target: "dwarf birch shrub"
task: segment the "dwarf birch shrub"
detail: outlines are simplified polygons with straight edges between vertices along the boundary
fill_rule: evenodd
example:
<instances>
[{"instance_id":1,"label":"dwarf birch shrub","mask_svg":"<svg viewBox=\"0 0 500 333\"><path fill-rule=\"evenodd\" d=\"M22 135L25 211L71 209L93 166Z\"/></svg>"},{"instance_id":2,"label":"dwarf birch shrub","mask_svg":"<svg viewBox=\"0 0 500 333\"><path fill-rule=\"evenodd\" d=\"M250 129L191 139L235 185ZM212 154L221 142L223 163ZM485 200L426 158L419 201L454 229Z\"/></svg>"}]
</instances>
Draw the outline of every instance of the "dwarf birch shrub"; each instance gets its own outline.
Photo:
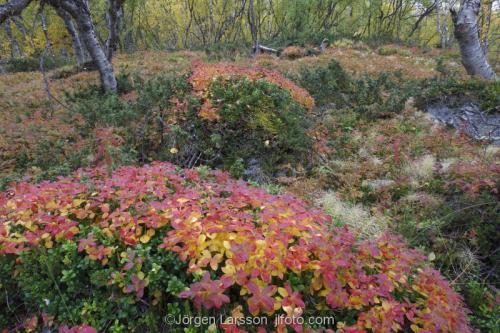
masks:
<instances>
[{"instance_id":1,"label":"dwarf birch shrub","mask_svg":"<svg viewBox=\"0 0 500 333\"><path fill-rule=\"evenodd\" d=\"M299 324L289 327L298 331L327 328L340 332L439 332L471 332L461 299L437 271L427 266L422 253L408 249L398 237L386 233L373 240L357 240L347 227L330 228L330 218L319 210L309 209L303 201L288 195L273 195L230 178L225 172L192 169L182 170L169 163L155 163L141 167L122 167L110 174L105 167L79 171L68 178L38 184L20 183L0 195L0 284L6 297L1 297L1 324L9 328L30 324L33 329L69 325L91 325L99 332L111 327L118 332L159 331L182 331L182 327L166 327L163 320L164 315L189 315L268 316L282 315L289 318L331 315L337 322L329 327L315 327ZM254 328L225 323L219 326L225 332L245 332ZM262 333L272 326L258 328Z\"/></svg>"}]
</instances>

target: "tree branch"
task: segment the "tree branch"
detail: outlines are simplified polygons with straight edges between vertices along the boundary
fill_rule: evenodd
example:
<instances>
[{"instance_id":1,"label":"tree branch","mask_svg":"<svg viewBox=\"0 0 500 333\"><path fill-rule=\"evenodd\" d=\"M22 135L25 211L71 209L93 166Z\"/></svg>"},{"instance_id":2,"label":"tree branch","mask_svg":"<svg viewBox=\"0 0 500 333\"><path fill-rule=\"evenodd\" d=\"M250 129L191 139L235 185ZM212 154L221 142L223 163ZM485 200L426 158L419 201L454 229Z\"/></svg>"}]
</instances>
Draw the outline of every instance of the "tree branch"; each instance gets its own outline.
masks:
<instances>
[{"instance_id":1,"label":"tree branch","mask_svg":"<svg viewBox=\"0 0 500 333\"><path fill-rule=\"evenodd\" d=\"M1 24L9 17L18 15L33 1L31 0L12 0L4 4L0 5L0 24Z\"/></svg>"}]
</instances>

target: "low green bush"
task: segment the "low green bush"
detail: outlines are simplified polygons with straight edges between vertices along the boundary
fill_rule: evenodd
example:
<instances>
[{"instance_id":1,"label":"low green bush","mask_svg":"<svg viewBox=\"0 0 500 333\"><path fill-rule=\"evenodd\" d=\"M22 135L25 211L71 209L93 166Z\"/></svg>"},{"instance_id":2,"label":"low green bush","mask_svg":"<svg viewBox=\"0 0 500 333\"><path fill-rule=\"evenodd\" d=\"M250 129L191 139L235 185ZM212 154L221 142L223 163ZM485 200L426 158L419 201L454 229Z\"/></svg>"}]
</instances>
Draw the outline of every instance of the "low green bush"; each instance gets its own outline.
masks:
<instances>
[{"instance_id":1,"label":"low green bush","mask_svg":"<svg viewBox=\"0 0 500 333\"><path fill-rule=\"evenodd\" d=\"M346 104L346 94L350 93L352 89L352 79L348 73L343 69L338 61L333 60L328 63L328 66L308 67L304 67L297 73L290 73L290 77L309 92L313 97L317 105L321 106L330 103L338 104L341 106Z\"/></svg>"},{"instance_id":2,"label":"low green bush","mask_svg":"<svg viewBox=\"0 0 500 333\"><path fill-rule=\"evenodd\" d=\"M22 72L31 72L40 70L40 65L41 57L28 57L14 58L8 61L6 68L7 72L13 73ZM68 60L64 58L60 58L49 56L43 56L43 67L45 71L50 70L66 65L68 62Z\"/></svg>"},{"instance_id":3,"label":"low green bush","mask_svg":"<svg viewBox=\"0 0 500 333\"><path fill-rule=\"evenodd\" d=\"M407 100L412 96L419 93L417 82L410 80L403 80L400 73L382 73L375 76L364 74L357 78L353 77L346 72L337 61L333 60L327 66L305 67L300 70L298 74L290 74L291 78L311 93L319 106L327 106L331 109L350 109L369 119L383 118L403 111Z\"/></svg>"},{"instance_id":4,"label":"low green bush","mask_svg":"<svg viewBox=\"0 0 500 333\"><path fill-rule=\"evenodd\" d=\"M214 76L207 88L207 98L203 100L194 92L187 75L164 74L145 82L136 77L134 87L126 86L131 81L124 77L122 85L132 94L112 95L103 94L96 86L68 95L68 101L71 106L71 116L68 121L76 124L82 137L92 136L96 128L103 127L113 128L115 133L123 139L123 148L134 161L145 162L156 160L164 160L174 162L181 166L206 165L231 171L235 177L245 176L256 179L275 174L281 167L289 164L306 166L311 155L312 139L306 134L309 127L305 107L295 100L291 93L277 84L263 79L253 80L239 72L230 78ZM208 119L206 112L217 113L216 119Z\"/></svg>"},{"instance_id":5,"label":"low green bush","mask_svg":"<svg viewBox=\"0 0 500 333\"><path fill-rule=\"evenodd\" d=\"M500 294L498 290L494 291L482 282L473 280L460 289L465 295L466 302L473 312L471 316L471 323L482 332L498 333L500 326L500 304L498 301Z\"/></svg>"},{"instance_id":6,"label":"low green bush","mask_svg":"<svg viewBox=\"0 0 500 333\"><path fill-rule=\"evenodd\" d=\"M307 136L308 122L305 109L296 102L288 92L271 83L261 80L254 81L244 78L237 78L228 80L219 79L212 83L209 89L211 102L218 111L220 118L216 121L196 120L199 116L191 114L196 118L187 119L187 123L195 124L193 135L198 139L193 143L201 154L202 163L232 171L235 176L242 176L241 171L246 170L253 159L266 174L271 174L276 171L278 166L289 163L306 165L312 144L312 140ZM237 169L237 163L242 163L241 167Z\"/></svg>"},{"instance_id":7,"label":"low green bush","mask_svg":"<svg viewBox=\"0 0 500 333\"><path fill-rule=\"evenodd\" d=\"M398 54L398 50L396 48L390 47L380 47L378 50L378 54L383 56L387 56L394 55Z\"/></svg>"},{"instance_id":8,"label":"low green bush","mask_svg":"<svg viewBox=\"0 0 500 333\"><path fill-rule=\"evenodd\" d=\"M459 104L465 101L477 101L480 105L482 110L488 111L499 112L498 107L500 104L500 81L491 82L482 80L476 80L472 79L463 81L458 79L452 75L447 75L446 67L440 68L440 71L444 73L441 78L435 78L424 80L419 83L419 93L415 95L419 106L424 108L426 104L435 102L439 100L445 100L449 103L454 101Z\"/></svg>"}]
</instances>

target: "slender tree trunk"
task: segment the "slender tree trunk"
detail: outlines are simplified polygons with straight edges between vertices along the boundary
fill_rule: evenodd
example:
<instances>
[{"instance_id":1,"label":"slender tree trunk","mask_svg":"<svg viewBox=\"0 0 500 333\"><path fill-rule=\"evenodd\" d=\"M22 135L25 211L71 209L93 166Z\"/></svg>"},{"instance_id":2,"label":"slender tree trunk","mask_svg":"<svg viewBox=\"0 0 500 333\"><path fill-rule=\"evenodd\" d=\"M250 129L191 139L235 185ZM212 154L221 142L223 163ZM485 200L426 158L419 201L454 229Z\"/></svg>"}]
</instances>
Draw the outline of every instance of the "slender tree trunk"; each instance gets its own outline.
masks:
<instances>
[{"instance_id":1,"label":"slender tree trunk","mask_svg":"<svg viewBox=\"0 0 500 333\"><path fill-rule=\"evenodd\" d=\"M259 46L258 33L254 9L254 0L249 0L248 18L251 32L253 45L253 53L254 55L258 54L260 50Z\"/></svg>"},{"instance_id":2,"label":"slender tree trunk","mask_svg":"<svg viewBox=\"0 0 500 333\"><path fill-rule=\"evenodd\" d=\"M64 9L60 7L56 7L55 9L57 13L63 21L67 30L71 37L74 51L78 66L81 67L90 60L88 53L82 41L79 33L70 15Z\"/></svg>"},{"instance_id":3,"label":"slender tree trunk","mask_svg":"<svg viewBox=\"0 0 500 333\"><path fill-rule=\"evenodd\" d=\"M1 24L9 17L18 15L33 1L31 0L12 0L4 4L0 5L0 24Z\"/></svg>"},{"instance_id":4,"label":"slender tree trunk","mask_svg":"<svg viewBox=\"0 0 500 333\"><path fill-rule=\"evenodd\" d=\"M443 9L443 2L440 0L436 0L435 5L436 3L436 12L437 18L436 16L437 29L440 39L440 45L442 49L445 49L448 45L448 16L445 14L449 11Z\"/></svg>"},{"instance_id":5,"label":"slender tree trunk","mask_svg":"<svg viewBox=\"0 0 500 333\"><path fill-rule=\"evenodd\" d=\"M106 55L109 61L111 61L113 54L117 49L119 42L119 23L120 13L122 10L122 1L118 0L108 0L109 8L106 16L107 20L108 30L108 37L106 41Z\"/></svg>"},{"instance_id":6,"label":"slender tree trunk","mask_svg":"<svg viewBox=\"0 0 500 333\"><path fill-rule=\"evenodd\" d=\"M479 0L462 0L459 12L451 11L455 30L455 36L459 44L462 58L462 62L468 74L482 77L488 80L497 80L498 77L489 64L481 46L478 33L477 19L481 4Z\"/></svg>"},{"instance_id":7,"label":"slender tree trunk","mask_svg":"<svg viewBox=\"0 0 500 333\"><path fill-rule=\"evenodd\" d=\"M490 32L491 20L493 9L493 4L494 0L490 0L485 4L483 6L483 22L480 35L482 47L485 54L486 55L488 54L489 44L489 37Z\"/></svg>"},{"instance_id":8,"label":"slender tree trunk","mask_svg":"<svg viewBox=\"0 0 500 333\"><path fill-rule=\"evenodd\" d=\"M24 39L26 39L28 34L27 30L23 23L22 18L23 17L16 16L12 16L11 19L13 23L14 23L16 27L22 34Z\"/></svg>"},{"instance_id":9,"label":"slender tree trunk","mask_svg":"<svg viewBox=\"0 0 500 333\"><path fill-rule=\"evenodd\" d=\"M26 42L30 45L32 49L36 48L34 44L33 38L29 36L29 31L24 23L22 16L12 16L11 18L18 30L22 33L23 37L23 43Z\"/></svg>"},{"instance_id":10,"label":"slender tree trunk","mask_svg":"<svg viewBox=\"0 0 500 333\"><path fill-rule=\"evenodd\" d=\"M7 20L4 24L4 29L8 39L9 39L10 44L11 48L11 57L13 58L17 58L22 56L23 54L21 50L20 46L17 40L14 36L11 29L11 24L10 20Z\"/></svg>"},{"instance_id":11,"label":"slender tree trunk","mask_svg":"<svg viewBox=\"0 0 500 333\"><path fill-rule=\"evenodd\" d=\"M106 92L117 93L117 83L113 68L111 63L108 59L96 35L94 26L88 5L87 0L51 0L50 4L56 7L61 7L70 14L77 24L78 29L88 51L99 71L102 86Z\"/></svg>"},{"instance_id":12,"label":"slender tree trunk","mask_svg":"<svg viewBox=\"0 0 500 333\"><path fill-rule=\"evenodd\" d=\"M101 46L96 35L93 23L90 17L90 13L86 11L87 15L78 15L76 20L79 27L79 30L86 46L100 73L100 76L103 87L106 92L117 92L117 84L112 65L110 61Z\"/></svg>"},{"instance_id":13,"label":"slender tree trunk","mask_svg":"<svg viewBox=\"0 0 500 333\"><path fill-rule=\"evenodd\" d=\"M440 38L440 44L442 49L444 49L443 37L443 33L441 23L441 11L442 7L441 0L436 0L436 19L437 31Z\"/></svg>"},{"instance_id":14,"label":"slender tree trunk","mask_svg":"<svg viewBox=\"0 0 500 333\"><path fill-rule=\"evenodd\" d=\"M450 38L448 26L449 11L447 9L444 13L442 21L442 40L443 48L445 48L449 46L450 44Z\"/></svg>"},{"instance_id":15,"label":"slender tree trunk","mask_svg":"<svg viewBox=\"0 0 500 333\"><path fill-rule=\"evenodd\" d=\"M52 40L51 42L50 37L48 32L47 19L45 13L42 11L41 13L40 11L40 16L42 27L42 31L43 31L46 42L46 45L47 51L51 50L53 45Z\"/></svg>"}]
</instances>

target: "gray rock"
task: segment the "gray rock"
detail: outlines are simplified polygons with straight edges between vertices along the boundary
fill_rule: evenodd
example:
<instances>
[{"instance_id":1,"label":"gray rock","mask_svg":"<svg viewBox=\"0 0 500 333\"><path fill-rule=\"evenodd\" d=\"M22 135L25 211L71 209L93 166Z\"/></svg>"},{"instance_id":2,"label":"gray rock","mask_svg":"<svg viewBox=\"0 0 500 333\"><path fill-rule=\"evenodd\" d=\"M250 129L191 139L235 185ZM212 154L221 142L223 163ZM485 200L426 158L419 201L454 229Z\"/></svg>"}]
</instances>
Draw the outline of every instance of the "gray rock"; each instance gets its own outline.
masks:
<instances>
[{"instance_id":1,"label":"gray rock","mask_svg":"<svg viewBox=\"0 0 500 333\"><path fill-rule=\"evenodd\" d=\"M487 114L481 111L480 107L478 104L470 102L457 107L452 107L440 102L429 106L426 110L436 122L444 125L453 127L465 133L471 137L478 140L486 140L491 142L496 145L500 145L500 114L496 113L492 114Z\"/></svg>"}]
</instances>

